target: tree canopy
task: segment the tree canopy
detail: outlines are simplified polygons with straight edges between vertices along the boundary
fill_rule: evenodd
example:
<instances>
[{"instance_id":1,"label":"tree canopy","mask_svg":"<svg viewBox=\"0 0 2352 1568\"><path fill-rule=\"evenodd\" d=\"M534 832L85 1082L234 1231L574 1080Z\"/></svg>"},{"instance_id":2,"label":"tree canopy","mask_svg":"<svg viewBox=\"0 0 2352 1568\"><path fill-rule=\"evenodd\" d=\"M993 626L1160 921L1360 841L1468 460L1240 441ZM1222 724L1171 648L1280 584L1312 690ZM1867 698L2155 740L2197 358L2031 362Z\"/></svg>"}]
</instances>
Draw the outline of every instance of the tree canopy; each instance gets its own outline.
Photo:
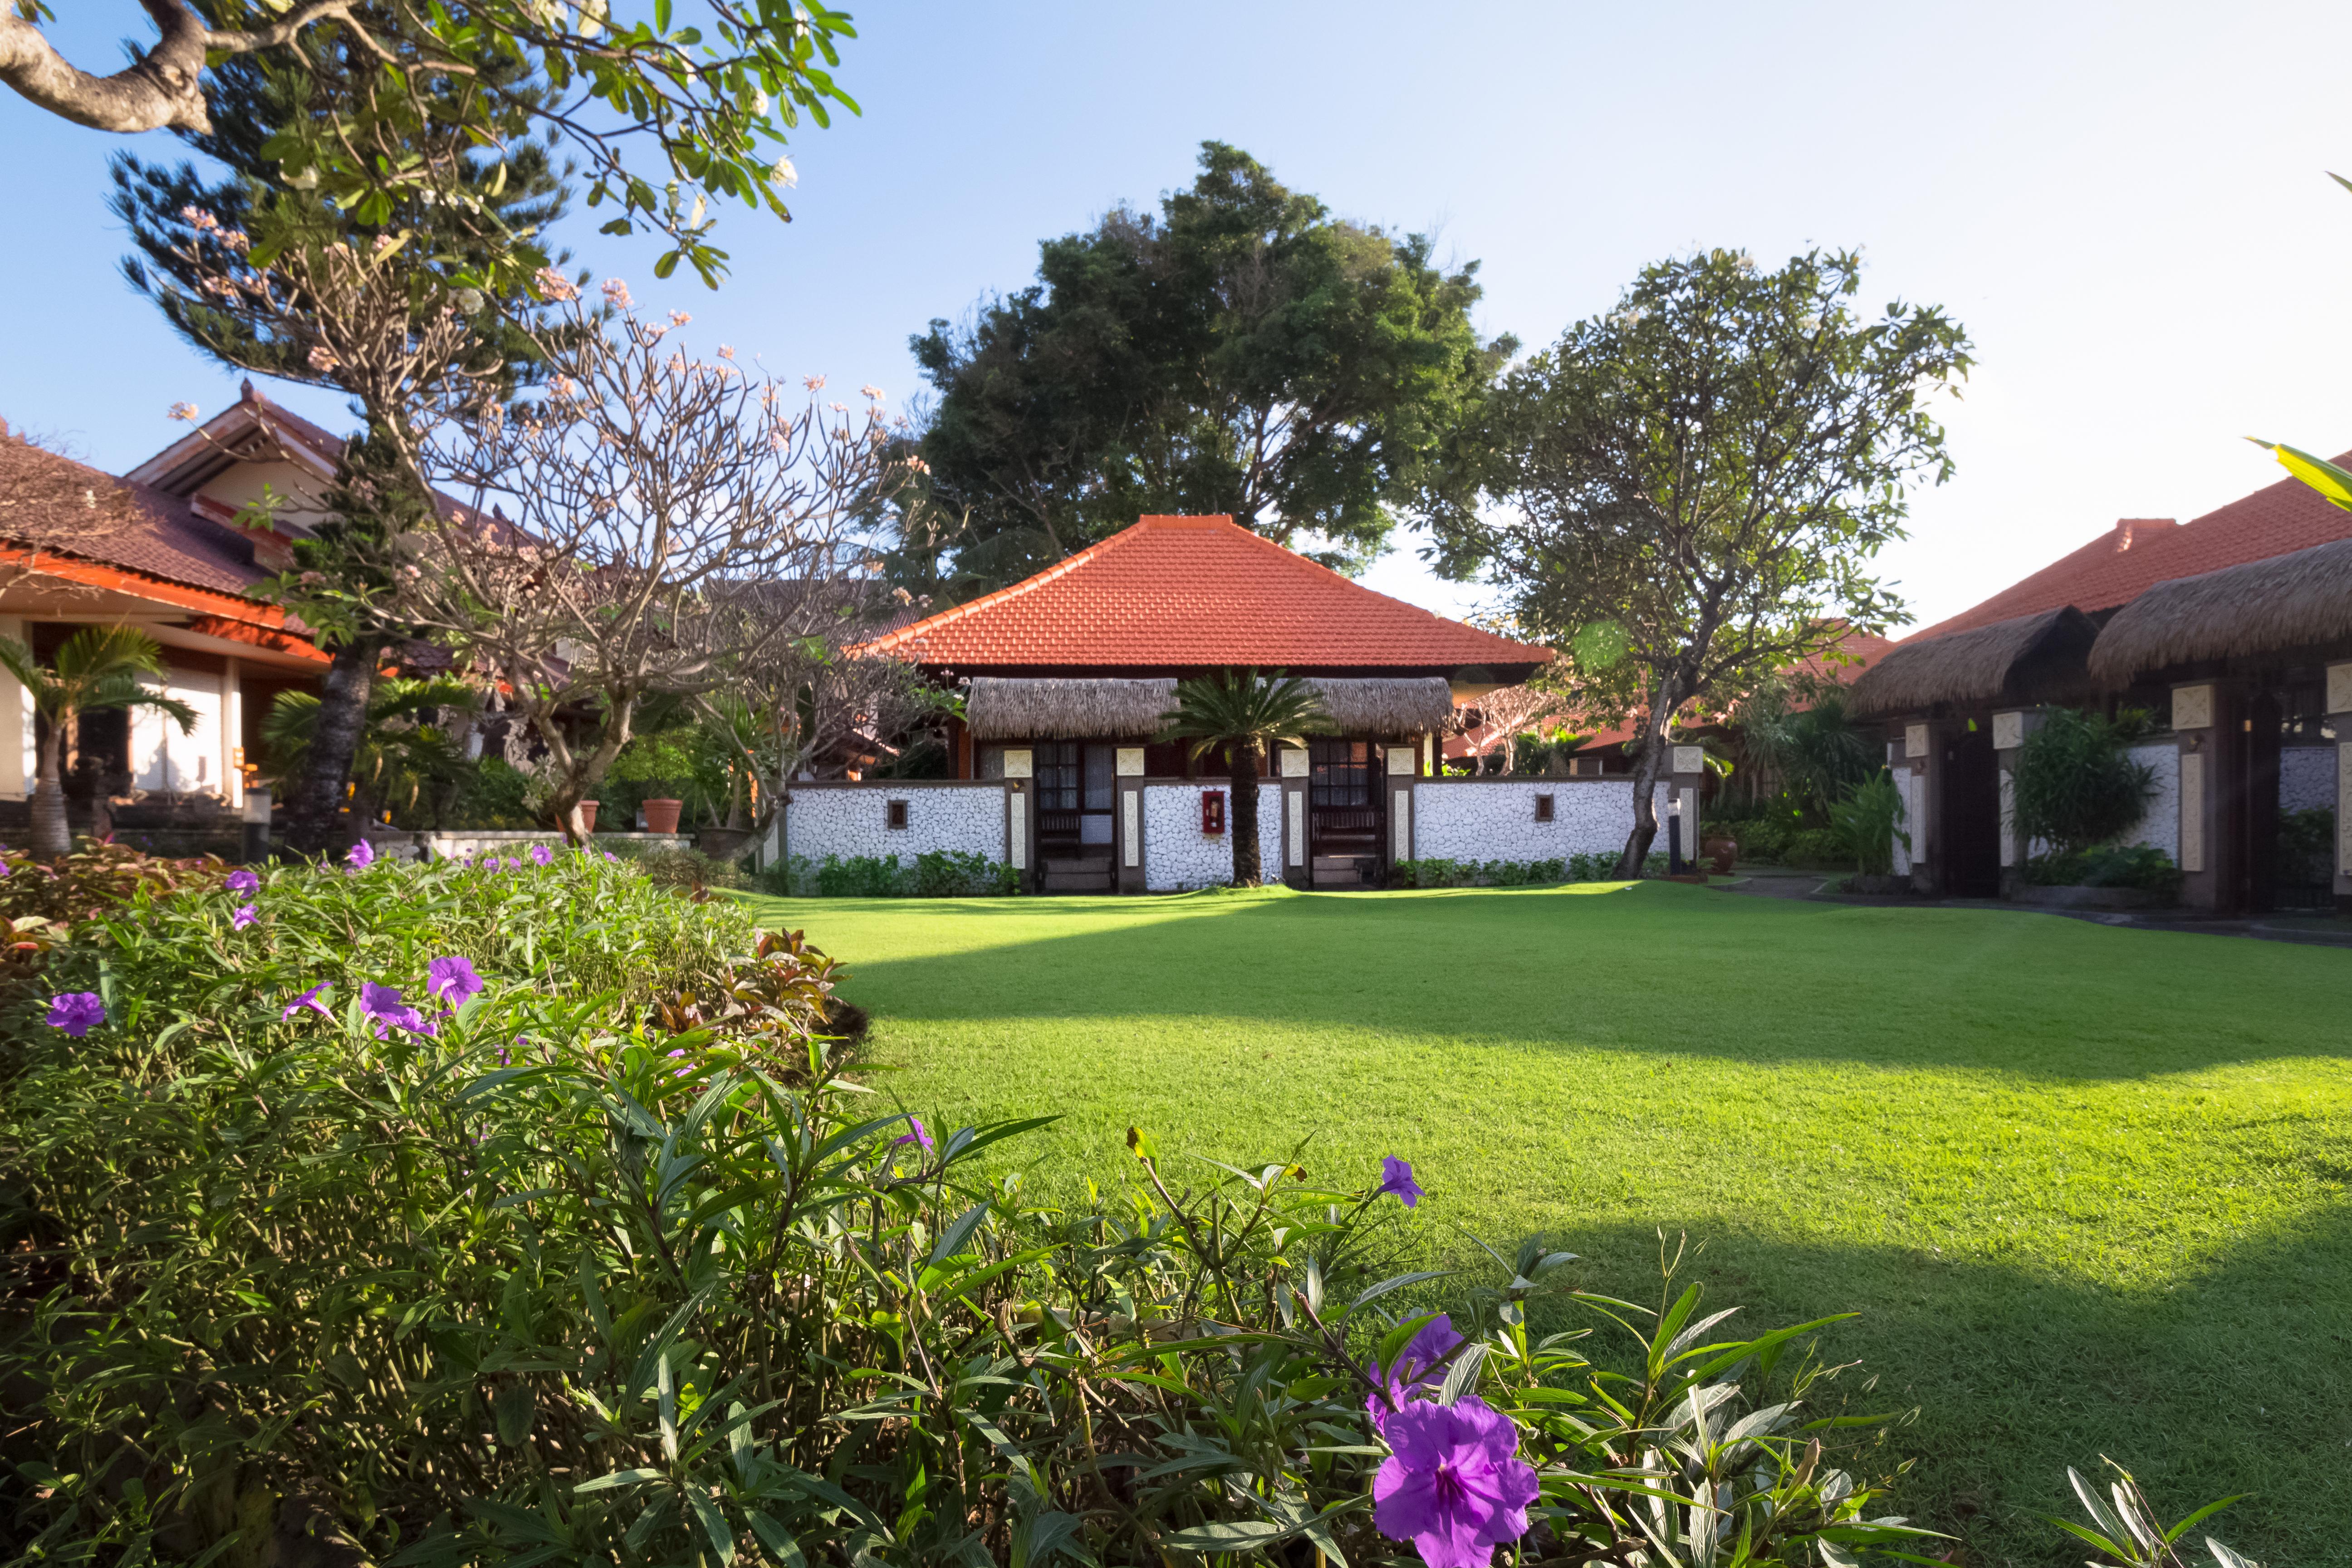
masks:
<instances>
[{"instance_id":1,"label":"tree canopy","mask_svg":"<svg viewBox=\"0 0 2352 1568\"><path fill-rule=\"evenodd\" d=\"M1971 363L1965 331L1939 309L1894 302L1874 318L1857 306L1862 264L1854 253L1811 251L1769 272L1739 253L1714 249L1646 267L1612 312L1580 322L1506 379L1453 449L1428 506L1444 568L1492 574L1522 627L1561 647L1588 714L1637 719L1636 828L1627 854L1638 862L1654 831L1650 798L1664 729L1692 701L1718 707L1769 673L1831 646L1850 628L1875 629L1905 617L1899 600L1867 568L1878 550L1902 536L1911 481L1942 482L1952 467L1931 403L1964 377Z\"/></svg>"},{"instance_id":2,"label":"tree canopy","mask_svg":"<svg viewBox=\"0 0 2352 1568\"><path fill-rule=\"evenodd\" d=\"M1150 513L1225 513L1286 545L1303 535L1310 554L1341 569L1358 568L1383 547L1396 506L1433 480L1428 466L1454 424L1517 345L1478 338L1469 314L1481 294L1475 261L1449 270L1434 262L1433 240L1337 218L1314 196L1287 188L1242 150L1205 142L1193 184L1164 196L1156 214L1119 205L1091 229L1043 242L1036 283L982 302L961 326L938 319L911 346L938 398L920 444L930 479L903 531L899 567L924 589L960 598L1017 580Z\"/></svg>"}]
</instances>

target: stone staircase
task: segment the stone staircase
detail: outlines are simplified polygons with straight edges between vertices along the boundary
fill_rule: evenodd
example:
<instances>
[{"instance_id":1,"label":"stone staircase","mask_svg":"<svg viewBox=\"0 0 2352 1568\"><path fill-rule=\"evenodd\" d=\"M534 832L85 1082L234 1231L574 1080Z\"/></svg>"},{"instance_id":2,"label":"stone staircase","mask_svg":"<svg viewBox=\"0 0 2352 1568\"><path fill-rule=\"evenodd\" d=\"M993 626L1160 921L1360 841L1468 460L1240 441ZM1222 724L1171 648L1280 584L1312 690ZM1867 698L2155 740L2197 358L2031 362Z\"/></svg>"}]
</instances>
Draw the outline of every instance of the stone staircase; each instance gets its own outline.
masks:
<instances>
[{"instance_id":1,"label":"stone staircase","mask_svg":"<svg viewBox=\"0 0 2352 1568\"><path fill-rule=\"evenodd\" d=\"M1092 858L1048 858L1042 863L1043 890L1048 893L1103 894L1116 891L1111 858L1107 855Z\"/></svg>"},{"instance_id":2,"label":"stone staircase","mask_svg":"<svg viewBox=\"0 0 2352 1568\"><path fill-rule=\"evenodd\" d=\"M1377 858L1370 856L1339 856L1319 855L1313 858L1311 868L1311 886L1318 888L1364 888L1378 886Z\"/></svg>"}]
</instances>

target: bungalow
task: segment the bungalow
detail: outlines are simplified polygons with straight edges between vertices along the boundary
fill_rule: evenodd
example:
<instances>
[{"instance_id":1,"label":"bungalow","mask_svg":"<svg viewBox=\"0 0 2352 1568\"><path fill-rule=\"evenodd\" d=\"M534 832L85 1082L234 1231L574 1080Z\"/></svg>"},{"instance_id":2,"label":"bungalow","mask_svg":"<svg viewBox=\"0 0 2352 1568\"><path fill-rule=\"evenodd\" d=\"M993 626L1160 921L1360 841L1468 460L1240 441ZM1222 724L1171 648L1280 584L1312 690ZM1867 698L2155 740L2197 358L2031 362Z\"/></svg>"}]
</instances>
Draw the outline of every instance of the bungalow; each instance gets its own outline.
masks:
<instances>
[{"instance_id":1,"label":"bungalow","mask_svg":"<svg viewBox=\"0 0 2352 1568\"><path fill-rule=\"evenodd\" d=\"M2137 838L2164 849L2184 871L2183 901L2200 911L2227 914L2352 906L2352 518L2296 480L2287 479L2193 521L2122 519L2112 531L1966 612L1906 638L1855 682L1857 708L1889 725L1889 757L1908 805L1912 847L1897 864L1923 891L1983 897L2011 891L2029 848L2013 829L2010 775L2020 747L2051 704L2145 707L2165 729L2136 751L2158 781L2158 795ZM2337 831L2332 872L2281 852L2282 825L2293 814L2333 809Z\"/></svg>"},{"instance_id":2,"label":"bungalow","mask_svg":"<svg viewBox=\"0 0 2352 1568\"><path fill-rule=\"evenodd\" d=\"M239 404L119 479L1 432L0 510L0 633L24 641L44 659L80 626L133 624L161 643L168 670L158 688L196 710L197 728L189 735L152 711L98 713L82 718L68 765L69 808L77 830L121 831L125 839L171 850L236 844L250 761L258 758L261 723L278 690L310 685L329 660L302 625L250 593L290 558L287 538L236 527L238 510L268 483L287 495L315 494L331 470L341 442L264 400L248 384ZM40 722L19 683L0 671L0 710L15 732L0 748L0 832L20 837L36 772ZM281 525L290 532L305 527L298 515Z\"/></svg>"},{"instance_id":3,"label":"bungalow","mask_svg":"<svg viewBox=\"0 0 2352 1568\"><path fill-rule=\"evenodd\" d=\"M1114 851L1121 813L1139 814L1144 785L1223 776L1223 764L1155 740L1181 679L1246 668L1306 678L1319 694L1334 731L1281 750L1272 770L1295 827L1287 860L1278 844L1265 864L1296 867L1296 879L1317 886L1360 886L1377 880L1397 841L1397 819L1412 808L1394 785L1439 773L1439 748L1457 703L1524 679L1550 657L1548 650L1443 617L1364 587L1221 517L1152 516L1021 583L898 628L866 645L963 692L963 714L950 731L957 779L1024 781L1043 886L1054 890L1107 891L1123 884ZM1219 811L1224 791L1203 784L1202 812Z\"/></svg>"}]
</instances>

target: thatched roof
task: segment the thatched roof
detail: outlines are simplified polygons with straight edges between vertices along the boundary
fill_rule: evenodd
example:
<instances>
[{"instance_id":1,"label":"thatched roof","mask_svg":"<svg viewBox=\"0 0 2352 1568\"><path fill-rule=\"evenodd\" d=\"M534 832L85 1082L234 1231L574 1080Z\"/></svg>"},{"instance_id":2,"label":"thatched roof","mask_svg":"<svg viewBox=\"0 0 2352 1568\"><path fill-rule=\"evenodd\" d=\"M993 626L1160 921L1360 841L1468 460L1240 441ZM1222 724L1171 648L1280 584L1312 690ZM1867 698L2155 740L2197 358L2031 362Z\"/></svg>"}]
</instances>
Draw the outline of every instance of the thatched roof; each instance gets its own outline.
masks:
<instances>
[{"instance_id":1,"label":"thatched roof","mask_svg":"<svg viewBox=\"0 0 2352 1568\"><path fill-rule=\"evenodd\" d=\"M2097 629L2081 611L2068 605L1931 639L1899 644L1853 682L1853 705L1861 713L1884 713L1927 708L1940 702L2026 700L2068 693L2084 684L2084 663Z\"/></svg>"},{"instance_id":2,"label":"thatched roof","mask_svg":"<svg viewBox=\"0 0 2352 1568\"><path fill-rule=\"evenodd\" d=\"M1454 712L1451 688L1444 677L1393 678L1307 678L1307 683L1318 692L1335 730L1344 734L1387 736L1441 731Z\"/></svg>"},{"instance_id":3,"label":"thatched roof","mask_svg":"<svg viewBox=\"0 0 2352 1568\"><path fill-rule=\"evenodd\" d=\"M975 678L965 699L965 719L975 739L988 741L1142 736L1156 732L1175 704L1175 679L1055 678Z\"/></svg>"},{"instance_id":4,"label":"thatched roof","mask_svg":"<svg viewBox=\"0 0 2352 1568\"><path fill-rule=\"evenodd\" d=\"M2141 671L2199 660L2262 655L2352 639L2352 540L2339 540L2276 556L2154 584L2116 613L2101 633L2089 655L2090 672L2104 682L2122 686Z\"/></svg>"}]
</instances>

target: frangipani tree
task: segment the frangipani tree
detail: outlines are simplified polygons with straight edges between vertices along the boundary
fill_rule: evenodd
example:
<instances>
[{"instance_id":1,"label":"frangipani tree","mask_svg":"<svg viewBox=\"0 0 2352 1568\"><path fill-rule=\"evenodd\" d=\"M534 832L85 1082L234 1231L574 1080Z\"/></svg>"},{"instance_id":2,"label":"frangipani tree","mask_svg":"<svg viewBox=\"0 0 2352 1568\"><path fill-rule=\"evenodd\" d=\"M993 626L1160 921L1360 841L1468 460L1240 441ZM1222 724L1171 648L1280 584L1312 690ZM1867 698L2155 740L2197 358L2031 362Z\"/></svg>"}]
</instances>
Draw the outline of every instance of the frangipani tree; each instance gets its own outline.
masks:
<instances>
[{"instance_id":1,"label":"frangipani tree","mask_svg":"<svg viewBox=\"0 0 2352 1568\"><path fill-rule=\"evenodd\" d=\"M1190 755L1195 760L1221 746L1227 747L1232 798L1230 831L1234 885L1256 886L1263 879L1258 826L1259 757L1276 742L1303 744L1305 735L1328 722L1319 696L1305 679L1248 669L1181 681L1177 689L1177 709L1160 734L1160 741L1190 740Z\"/></svg>"},{"instance_id":2,"label":"frangipani tree","mask_svg":"<svg viewBox=\"0 0 2352 1568\"><path fill-rule=\"evenodd\" d=\"M64 753L79 717L85 712L143 707L157 710L179 724L184 735L194 731L197 715L188 704L144 687L138 679L141 674L161 677L165 671L160 647L152 637L132 627L89 626L71 637L58 649L52 668L42 668L25 643L0 637L0 663L26 688L47 727L38 745L37 781L30 804L32 852L43 860L59 858L71 851L62 781Z\"/></svg>"}]
</instances>

